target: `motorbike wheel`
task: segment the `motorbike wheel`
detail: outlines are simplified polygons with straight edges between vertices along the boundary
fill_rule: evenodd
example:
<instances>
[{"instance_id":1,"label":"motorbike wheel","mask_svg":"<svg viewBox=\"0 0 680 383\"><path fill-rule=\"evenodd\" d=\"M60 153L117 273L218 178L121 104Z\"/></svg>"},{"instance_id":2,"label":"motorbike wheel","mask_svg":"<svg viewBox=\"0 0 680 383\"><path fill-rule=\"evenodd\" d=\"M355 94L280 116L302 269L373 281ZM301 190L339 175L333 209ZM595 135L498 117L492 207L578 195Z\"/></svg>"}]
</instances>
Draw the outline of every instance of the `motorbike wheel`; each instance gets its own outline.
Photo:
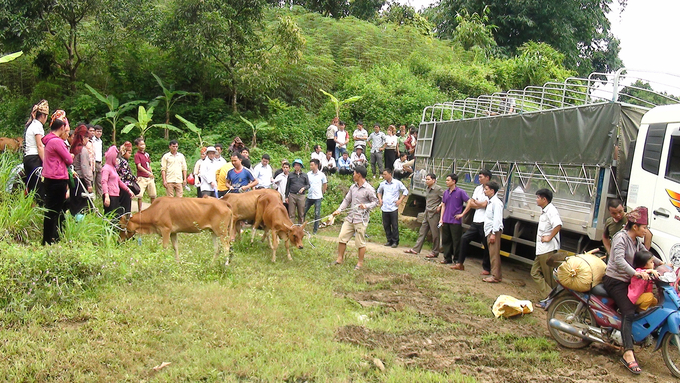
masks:
<instances>
[{"instance_id":1,"label":"motorbike wheel","mask_svg":"<svg viewBox=\"0 0 680 383\"><path fill-rule=\"evenodd\" d=\"M589 345L591 341L560 331L550 326L549 321L554 318L569 324L582 324L591 326L595 325L595 319L589 310L585 309L577 316L574 315L581 301L569 295L564 295L554 300L549 307L547 318L549 332L556 341L564 347L574 349L584 348Z\"/></svg>"},{"instance_id":2,"label":"motorbike wheel","mask_svg":"<svg viewBox=\"0 0 680 383\"><path fill-rule=\"evenodd\" d=\"M667 332L664 336L661 346L662 354L665 363L667 367L671 372L674 377L680 378L680 335Z\"/></svg>"}]
</instances>

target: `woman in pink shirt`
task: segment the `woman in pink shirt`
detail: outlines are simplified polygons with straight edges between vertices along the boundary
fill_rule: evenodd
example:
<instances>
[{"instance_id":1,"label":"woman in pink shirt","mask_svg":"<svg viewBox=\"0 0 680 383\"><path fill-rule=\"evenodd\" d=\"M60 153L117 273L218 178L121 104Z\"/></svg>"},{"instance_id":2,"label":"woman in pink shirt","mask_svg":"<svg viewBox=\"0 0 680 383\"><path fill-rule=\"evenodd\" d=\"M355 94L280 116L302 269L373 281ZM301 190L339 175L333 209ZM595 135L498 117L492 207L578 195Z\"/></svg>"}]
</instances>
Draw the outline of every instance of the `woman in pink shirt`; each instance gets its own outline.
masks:
<instances>
[{"instance_id":1,"label":"woman in pink shirt","mask_svg":"<svg viewBox=\"0 0 680 383\"><path fill-rule=\"evenodd\" d=\"M116 146L111 146L106 152L104 156L105 160L105 164L102 169L101 176L101 186L104 199L104 213L115 212L115 217L118 218L124 213L124 208L121 206L120 195L121 190L128 193L131 197L135 196L125 183L120 178L117 172L116 168L119 150Z\"/></svg>"},{"instance_id":2,"label":"woman in pink shirt","mask_svg":"<svg viewBox=\"0 0 680 383\"><path fill-rule=\"evenodd\" d=\"M65 204L69 178L67 167L73 163L73 157L69 152L64 141L68 137L70 129L68 123L60 119L53 119L50 126L51 132L41 139L45 147L42 176L44 180L45 200L45 206L46 210L44 218L42 245L55 243L59 238L59 229L62 223L64 210L67 206Z\"/></svg>"}]
</instances>

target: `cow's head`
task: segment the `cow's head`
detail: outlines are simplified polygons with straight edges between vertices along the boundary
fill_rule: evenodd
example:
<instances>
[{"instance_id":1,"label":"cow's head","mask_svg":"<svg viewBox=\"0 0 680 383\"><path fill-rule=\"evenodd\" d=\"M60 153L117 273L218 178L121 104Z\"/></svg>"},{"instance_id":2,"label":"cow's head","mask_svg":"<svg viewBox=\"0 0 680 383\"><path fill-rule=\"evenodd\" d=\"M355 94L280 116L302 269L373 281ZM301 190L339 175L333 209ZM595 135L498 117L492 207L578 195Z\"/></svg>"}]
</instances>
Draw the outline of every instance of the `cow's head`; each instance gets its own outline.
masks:
<instances>
[{"instance_id":1,"label":"cow's head","mask_svg":"<svg viewBox=\"0 0 680 383\"><path fill-rule=\"evenodd\" d=\"M122 241L124 241L134 236L136 226L131 223L130 219L131 215L125 214L120 219L119 223L121 230L119 234Z\"/></svg>"},{"instance_id":2,"label":"cow's head","mask_svg":"<svg viewBox=\"0 0 680 383\"><path fill-rule=\"evenodd\" d=\"M303 249L303 242L305 234L304 229L306 222L302 226L298 225L293 225L288 233L288 237L290 242L299 249Z\"/></svg>"}]
</instances>

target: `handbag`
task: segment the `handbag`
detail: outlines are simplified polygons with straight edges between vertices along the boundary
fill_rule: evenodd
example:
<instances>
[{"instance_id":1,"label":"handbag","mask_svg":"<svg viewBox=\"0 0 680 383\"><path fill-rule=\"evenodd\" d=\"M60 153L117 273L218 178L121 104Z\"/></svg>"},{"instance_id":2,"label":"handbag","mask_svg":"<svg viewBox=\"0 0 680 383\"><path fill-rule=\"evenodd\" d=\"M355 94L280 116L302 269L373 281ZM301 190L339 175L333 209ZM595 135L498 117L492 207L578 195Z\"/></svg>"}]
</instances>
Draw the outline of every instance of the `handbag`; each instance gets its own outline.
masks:
<instances>
[{"instance_id":1,"label":"handbag","mask_svg":"<svg viewBox=\"0 0 680 383\"><path fill-rule=\"evenodd\" d=\"M141 189L137 182L133 180L132 180L128 183L128 187L135 195L139 195L139 194L141 191Z\"/></svg>"}]
</instances>

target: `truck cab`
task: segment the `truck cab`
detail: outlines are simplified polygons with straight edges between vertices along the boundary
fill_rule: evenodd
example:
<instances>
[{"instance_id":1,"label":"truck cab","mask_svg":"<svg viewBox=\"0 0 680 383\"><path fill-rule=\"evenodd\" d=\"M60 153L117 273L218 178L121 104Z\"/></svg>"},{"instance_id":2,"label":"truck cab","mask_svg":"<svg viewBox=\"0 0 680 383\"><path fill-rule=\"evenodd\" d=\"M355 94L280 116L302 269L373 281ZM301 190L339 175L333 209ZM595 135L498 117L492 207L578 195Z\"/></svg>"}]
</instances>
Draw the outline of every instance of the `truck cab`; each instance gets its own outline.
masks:
<instances>
[{"instance_id":1,"label":"truck cab","mask_svg":"<svg viewBox=\"0 0 680 383\"><path fill-rule=\"evenodd\" d=\"M680 268L680 104L654 107L643 116L636 141L630 174L627 201L628 207L646 206L649 210L649 228L653 235L651 250L663 260Z\"/></svg>"}]
</instances>

